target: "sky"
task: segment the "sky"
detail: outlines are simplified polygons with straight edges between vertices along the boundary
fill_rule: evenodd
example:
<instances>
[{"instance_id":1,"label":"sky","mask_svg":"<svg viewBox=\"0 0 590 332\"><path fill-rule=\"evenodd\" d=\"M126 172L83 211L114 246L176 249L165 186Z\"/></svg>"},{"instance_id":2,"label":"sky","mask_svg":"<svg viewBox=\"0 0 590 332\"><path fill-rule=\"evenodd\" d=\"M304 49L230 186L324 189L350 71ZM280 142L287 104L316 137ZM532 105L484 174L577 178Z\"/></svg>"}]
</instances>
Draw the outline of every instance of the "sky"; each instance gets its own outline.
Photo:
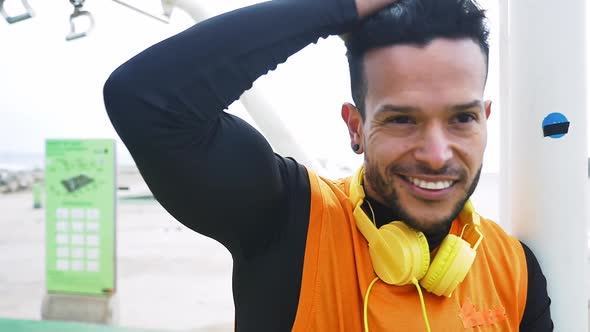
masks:
<instances>
[{"instance_id":1,"label":"sky","mask_svg":"<svg viewBox=\"0 0 590 332\"><path fill-rule=\"evenodd\" d=\"M112 1L86 1L85 8L93 14L96 25L89 37L69 42L64 41L69 29L69 16L73 9L68 1L28 0L37 15L32 19L11 25L0 21L1 58L0 67L0 159L8 153L24 153L43 154L45 138L118 138L107 118L102 99L102 86L112 71L125 61L149 46L191 26L193 22L188 15L178 10L174 12L170 24L165 24L130 10ZM355 168L362 160L351 152L346 128L340 117L340 108L343 102L351 101L348 72L343 43L336 37L331 37L296 54L275 71L259 79L256 84L282 120L286 123L299 143L315 158L326 159ZM488 11L492 29L490 75L485 98L498 101L497 8L495 0L479 1ZM499 129L501 110L495 109L488 123L489 136L483 172L496 173L499 169ZM207 12L212 15L261 1L243 0L226 0L222 1L201 1ZM126 0L154 13L158 11L160 0ZM124 147L119 141L118 161L124 164L133 162ZM252 120L238 102L229 111L247 119ZM6 0L5 8L20 11L20 0Z\"/></svg>"}]
</instances>

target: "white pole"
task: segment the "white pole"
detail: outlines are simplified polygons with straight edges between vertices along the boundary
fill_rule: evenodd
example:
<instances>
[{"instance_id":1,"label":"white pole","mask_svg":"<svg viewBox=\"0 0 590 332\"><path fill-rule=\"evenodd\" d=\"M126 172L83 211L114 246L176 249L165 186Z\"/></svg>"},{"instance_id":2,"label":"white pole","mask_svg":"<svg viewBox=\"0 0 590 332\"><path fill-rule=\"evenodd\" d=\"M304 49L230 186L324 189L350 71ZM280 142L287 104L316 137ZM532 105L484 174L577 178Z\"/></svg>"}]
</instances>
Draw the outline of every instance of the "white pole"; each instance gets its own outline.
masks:
<instances>
[{"instance_id":1,"label":"white pole","mask_svg":"<svg viewBox=\"0 0 590 332\"><path fill-rule=\"evenodd\" d=\"M511 226L514 234L533 249L547 278L549 295L552 300L551 310L556 331L588 331L587 269L587 231L588 211L585 205L588 200L586 184L588 180L587 157L586 45L587 41L585 21L586 13L585 0L573 0L558 2L551 0L500 0L501 17L500 66L502 141L500 218ZM542 123L546 116L555 112L562 113L570 122L569 133L561 138L544 137Z\"/></svg>"}]
</instances>

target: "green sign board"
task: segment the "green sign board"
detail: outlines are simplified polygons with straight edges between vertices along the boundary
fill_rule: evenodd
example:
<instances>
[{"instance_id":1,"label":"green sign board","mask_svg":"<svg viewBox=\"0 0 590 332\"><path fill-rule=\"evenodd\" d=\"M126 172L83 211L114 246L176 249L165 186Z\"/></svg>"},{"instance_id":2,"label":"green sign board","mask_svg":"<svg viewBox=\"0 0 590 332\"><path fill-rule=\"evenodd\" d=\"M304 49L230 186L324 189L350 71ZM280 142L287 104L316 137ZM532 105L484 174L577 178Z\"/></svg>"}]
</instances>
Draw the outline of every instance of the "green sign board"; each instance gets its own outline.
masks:
<instances>
[{"instance_id":1,"label":"green sign board","mask_svg":"<svg viewBox=\"0 0 590 332\"><path fill-rule=\"evenodd\" d=\"M87 294L112 294L115 289L115 243L116 183L115 144L114 140L46 140L45 186L46 210L46 286L48 292Z\"/></svg>"}]
</instances>

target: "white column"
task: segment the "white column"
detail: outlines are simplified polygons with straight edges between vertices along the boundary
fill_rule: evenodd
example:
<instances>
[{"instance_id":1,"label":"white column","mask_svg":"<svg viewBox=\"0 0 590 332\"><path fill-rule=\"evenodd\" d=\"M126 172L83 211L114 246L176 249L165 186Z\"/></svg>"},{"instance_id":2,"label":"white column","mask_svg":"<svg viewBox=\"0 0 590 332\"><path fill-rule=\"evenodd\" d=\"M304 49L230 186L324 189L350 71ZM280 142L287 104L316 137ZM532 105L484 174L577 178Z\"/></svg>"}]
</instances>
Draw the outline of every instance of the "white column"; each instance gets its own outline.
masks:
<instances>
[{"instance_id":1,"label":"white column","mask_svg":"<svg viewBox=\"0 0 590 332\"><path fill-rule=\"evenodd\" d=\"M586 60L586 0L555 1L551 0L500 0L501 18L500 44L502 141L500 215L504 223L511 225L511 232L533 249L547 278L549 295L552 300L551 309L556 331L587 331L588 318L587 279L587 248L588 194L586 186L588 179L587 141ZM544 137L542 126L544 118L553 111L564 114L571 123L568 134L558 139Z\"/></svg>"}]
</instances>

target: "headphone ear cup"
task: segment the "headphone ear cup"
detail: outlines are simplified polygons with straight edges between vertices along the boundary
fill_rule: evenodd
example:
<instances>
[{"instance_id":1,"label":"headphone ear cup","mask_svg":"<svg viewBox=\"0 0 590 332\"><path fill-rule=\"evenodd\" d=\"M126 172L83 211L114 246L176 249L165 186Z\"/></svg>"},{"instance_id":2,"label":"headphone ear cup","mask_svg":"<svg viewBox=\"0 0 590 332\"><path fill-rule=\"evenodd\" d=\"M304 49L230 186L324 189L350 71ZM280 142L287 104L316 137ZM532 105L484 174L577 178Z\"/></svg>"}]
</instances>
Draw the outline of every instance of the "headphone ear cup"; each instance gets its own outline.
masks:
<instances>
[{"instance_id":1,"label":"headphone ear cup","mask_svg":"<svg viewBox=\"0 0 590 332\"><path fill-rule=\"evenodd\" d=\"M414 230L401 222L394 222L385 225L377 230L377 235L369 243L369 250L374 270L381 280L388 284L397 285L405 285L411 283L414 278L419 280L426 274L430 261L430 255L427 241L424 235L420 232Z\"/></svg>"},{"instance_id":2,"label":"headphone ear cup","mask_svg":"<svg viewBox=\"0 0 590 332\"><path fill-rule=\"evenodd\" d=\"M458 284L462 282L475 260L476 252L469 243L455 235L450 234L444 239L428 271L424 277L420 282L423 287L428 291L439 296L443 295L449 298Z\"/></svg>"}]
</instances>

